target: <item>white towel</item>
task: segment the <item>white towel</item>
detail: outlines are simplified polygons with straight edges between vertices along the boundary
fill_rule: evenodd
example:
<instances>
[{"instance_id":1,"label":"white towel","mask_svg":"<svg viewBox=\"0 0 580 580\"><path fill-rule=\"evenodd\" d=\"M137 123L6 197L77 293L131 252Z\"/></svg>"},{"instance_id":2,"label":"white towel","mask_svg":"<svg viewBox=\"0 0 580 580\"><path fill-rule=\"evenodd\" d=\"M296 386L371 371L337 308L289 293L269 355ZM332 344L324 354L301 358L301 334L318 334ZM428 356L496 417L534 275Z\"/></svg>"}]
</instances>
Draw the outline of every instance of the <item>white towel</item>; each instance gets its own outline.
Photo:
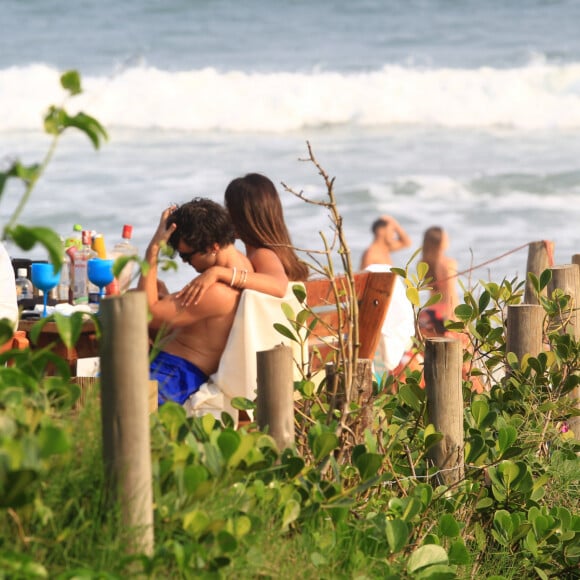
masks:
<instances>
[{"instance_id":1,"label":"white towel","mask_svg":"<svg viewBox=\"0 0 580 580\"><path fill-rule=\"evenodd\" d=\"M415 334L415 325L413 309L411 304L406 295L405 287L400 277L396 275L392 298L383 324L381 340L379 344L379 351L386 368L391 372L399 363L404 353L412 344L412 338ZM391 266L384 264L371 264L365 270L372 272L391 272Z\"/></svg>"},{"instance_id":2,"label":"white towel","mask_svg":"<svg viewBox=\"0 0 580 580\"><path fill-rule=\"evenodd\" d=\"M252 400L256 398L257 378L257 370L256 353L274 348L281 343L292 347L294 359L300 362L301 356L299 345L280 334L273 326L275 322L290 326L282 310L282 303L289 303L295 314L302 308L291 290L295 283L291 282L284 298L278 298L251 290L243 290L234 321L218 369L202 387L187 400L183 405L189 415L199 416L210 413L219 418L223 410L231 415L237 424L238 411L232 408L231 400L236 397L242 397ZM300 378L296 369L296 379Z\"/></svg>"}]
</instances>

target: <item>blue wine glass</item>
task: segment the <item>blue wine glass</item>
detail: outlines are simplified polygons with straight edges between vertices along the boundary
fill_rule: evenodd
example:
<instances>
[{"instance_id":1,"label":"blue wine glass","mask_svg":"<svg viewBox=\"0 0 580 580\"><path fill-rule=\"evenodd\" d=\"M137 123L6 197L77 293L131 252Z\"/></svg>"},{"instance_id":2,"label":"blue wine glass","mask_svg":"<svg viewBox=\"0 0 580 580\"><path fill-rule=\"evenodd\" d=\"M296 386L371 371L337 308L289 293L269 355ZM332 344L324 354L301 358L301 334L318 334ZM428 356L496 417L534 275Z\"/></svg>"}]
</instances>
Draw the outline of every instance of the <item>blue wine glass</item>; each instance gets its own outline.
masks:
<instances>
[{"instance_id":1,"label":"blue wine glass","mask_svg":"<svg viewBox=\"0 0 580 580\"><path fill-rule=\"evenodd\" d=\"M60 270L55 270L55 269L52 263L31 263L31 280L34 286L43 291L43 311L42 316L43 318L47 316L47 307L48 293L60 283Z\"/></svg>"},{"instance_id":2,"label":"blue wine glass","mask_svg":"<svg viewBox=\"0 0 580 580\"><path fill-rule=\"evenodd\" d=\"M92 258L87 261L87 271L89 280L94 284L99 287L99 303L104 295L104 288L114 280L113 269L114 260L110 259Z\"/></svg>"}]
</instances>

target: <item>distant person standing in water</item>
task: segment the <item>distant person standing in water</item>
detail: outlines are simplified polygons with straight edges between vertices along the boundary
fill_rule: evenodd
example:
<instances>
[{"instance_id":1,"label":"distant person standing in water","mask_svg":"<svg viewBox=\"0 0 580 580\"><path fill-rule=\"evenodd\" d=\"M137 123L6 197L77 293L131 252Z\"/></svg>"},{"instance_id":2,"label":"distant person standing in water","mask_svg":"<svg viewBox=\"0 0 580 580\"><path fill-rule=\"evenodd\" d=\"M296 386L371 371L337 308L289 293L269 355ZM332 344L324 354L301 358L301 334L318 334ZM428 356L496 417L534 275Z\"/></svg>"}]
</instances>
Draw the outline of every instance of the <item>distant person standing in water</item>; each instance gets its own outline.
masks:
<instances>
[{"instance_id":1,"label":"distant person standing in water","mask_svg":"<svg viewBox=\"0 0 580 580\"><path fill-rule=\"evenodd\" d=\"M427 263L428 267L427 277L432 279L430 296L441 294L441 300L422 312L424 318L420 322L421 326L430 321L437 335L445 333L444 321L453 318L454 311L459 302L457 290L457 261L445 255L449 242L447 234L441 227L435 226L427 229L424 234L422 256L421 261ZM430 318L428 322L426 317Z\"/></svg>"},{"instance_id":2,"label":"distant person standing in water","mask_svg":"<svg viewBox=\"0 0 580 580\"><path fill-rule=\"evenodd\" d=\"M415 334L415 324L413 308L406 296L405 287L401 279L397 276L393 290L391 302L386 314L382 329L382 336L379 345L379 353L386 369L390 371L397 367L404 354L412 345L412 338ZM389 272L391 268L391 252L410 246L411 241L408 235L395 219L389 216L382 216L372 224L374 240L363 255L360 269L373 272Z\"/></svg>"},{"instance_id":3,"label":"distant person standing in water","mask_svg":"<svg viewBox=\"0 0 580 580\"><path fill-rule=\"evenodd\" d=\"M392 261L391 252L397 251L411 246L411 239L397 221L393 217L384 215L377 219L372 225L371 230L374 236L373 241L363 254L361 261L360 269L363 270L368 266L374 264L385 264L392 265Z\"/></svg>"}]
</instances>

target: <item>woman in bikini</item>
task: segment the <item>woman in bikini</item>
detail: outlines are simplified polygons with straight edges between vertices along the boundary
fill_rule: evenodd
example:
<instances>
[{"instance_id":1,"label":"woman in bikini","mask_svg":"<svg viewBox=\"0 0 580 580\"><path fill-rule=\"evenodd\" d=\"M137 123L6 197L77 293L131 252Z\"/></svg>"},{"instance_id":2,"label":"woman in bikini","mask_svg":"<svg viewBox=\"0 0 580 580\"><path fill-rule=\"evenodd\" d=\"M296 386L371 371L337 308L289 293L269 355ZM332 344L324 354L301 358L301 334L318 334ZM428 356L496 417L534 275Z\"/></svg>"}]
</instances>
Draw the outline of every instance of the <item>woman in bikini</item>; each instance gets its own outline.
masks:
<instances>
[{"instance_id":1,"label":"woman in bikini","mask_svg":"<svg viewBox=\"0 0 580 580\"><path fill-rule=\"evenodd\" d=\"M214 266L196 278L180 292L180 296L184 306L200 301L208 287L217 282L228 284L233 287L251 289L278 297L282 297L286 294L289 281L305 281L308 277L308 266L298 259L285 223L282 206L279 195L272 181L263 175L256 173L251 173L235 179L227 186L225 193L225 205L229 213L238 238L244 243L247 255L254 268L254 272L239 272L234 269Z\"/></svg>"},{"instance_id":2,"label":"woman in bikini","mask_svg":"<svg viewBox=\"0 0 580 580\"><path fill-rule=\"evenodd\" d=\"M427 278L432 278L430 296L441 294L441 300L437 303L422 311L419 323L422 328L437 335L445 334L444 321L453 318L454 311L459 302L456 284L457 262L445 255L448 244L448 235L441 227L434 226L427 229L424 235L422 256L421 261L427 263L428 267Z\"/></svg>"}]
</instances>

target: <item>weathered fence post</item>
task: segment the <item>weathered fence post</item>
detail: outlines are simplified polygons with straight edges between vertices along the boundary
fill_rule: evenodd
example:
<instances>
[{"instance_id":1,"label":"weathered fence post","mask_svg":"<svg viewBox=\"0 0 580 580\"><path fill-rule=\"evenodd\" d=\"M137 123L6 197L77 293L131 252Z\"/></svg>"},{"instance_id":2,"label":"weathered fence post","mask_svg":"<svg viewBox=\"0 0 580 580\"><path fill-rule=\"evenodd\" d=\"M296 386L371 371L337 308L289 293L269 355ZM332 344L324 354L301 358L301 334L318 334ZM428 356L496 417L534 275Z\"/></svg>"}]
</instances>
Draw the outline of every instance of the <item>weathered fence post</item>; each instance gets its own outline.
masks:
<instances>
[{"instance_id":1,"label":"weathered fence post","mask_svg":"<svg viewBox=\"0 0 580 580\"><path fill-rule=\"evenodd\" d=\"M578 301L580 297L580 266L576 264L567 264L551 267L552 275L552 279L548 285L548 291L550 298L555 289L560 289L566 294L570 296L570 302L569 307L562 315L560 322L566 326L561 332L567 332L578 339L580 336L580 317L578 314Z\"/></svg>"},{"instance_id":2,"label":"weathered fence post","mask_svg":"<svg viewBox=\"0 0 580 580\"><path fill-rule=\"evenodd\" d=\"M429 421L444 435L443 439L430 450L430 456L441 471L441 478L445 483L450 484L461 480L464 476L464 440L463 417L462 376L462 347L459 341L448 338L431 338L426 340L425 347L424 370Z\"/></svg>"},{"instance_id":3,"label":"weathered fence post","mask_svg":"<svg viewBox=\"0 0 580 580\"><path fill-rule=\"evenodd\" d=\"M521 363L523 356L528 354L536 358L543 349L543 321L545 312L542 306L535 304L508 305L507 316L506 349L506 353L513 352Z\"/></svg>"},{"instance_id":4,"label":"weathered fence post","mask_svg":"<svg viewBox=\"0 0 580 580\"><path fill-rule=\"evenodd\" d=\"M372 361L369 359L358 359L357 364L356 371L353 378L350 400L358 404L360 408L360 418L356 430L357 435L362 437L365 429L371 429L373 425L373 386L372 381L373 377L372 368Z\"/></svg>"},{"instance_id":5,"label":"weathered fence post","mask_svg":"<svg viewBox=\"0 0 580 580\"><path fill-rule=\"evenodd\" d=\"M294 424L293 375L293 359L292 350L289 346L279 345L271 349L257 353L257 393L256 416L257 423L260 429L269 428L269 433L275 440L280 450L293 446L295 441Z\"/></svg>"},{"instance_id":6,"label":"weathered fence post","mask_svg":"<svg viewBox=\"0 0 580 580\"><path fill-rule=\"evenodd\" d=\"M569 321L565 328L561 331L570 333L576 340L580 340L580 313L578 310L578 304L580 300L580 265L575 262L569 265L555 266L552 270L553 277L549 287L550 295L554 289L559 288L571 296L571 300L570 311L564 313L562 322L564 323L569 316ZM573 432L576 439L580 439L580 417L572 417L569 422L569 427ZM569 395L576 407L580 408L580 387L576 387Z\"/></svg>"},{"instance_id":7,"label":"weathered fence post","mask_svg":"<svg viewBox=\"0 0 580 580\"><path fill-rule=\"evenodd\" d=\"M147 318L147 304L145 294L141 292L133 292L105 299L101 304L100 313L103 328L101 344L101 400L104 461L109 487L120 506L127 544L131 552L152 555L154 546L152 493L152 480L149 417L149 374Z\"/></svg>"},{"instance_id":8,"label":"weathered fence post","mask_svg":"<svg viewBox=\"0 0 580 580\"><path fill-rule=\"evenodd\" d=\"M553 261L554 243L550 241L538 241L529 243L528 255L526 269L526 274L524 302L528 304L540 304L537 298L533 287L528 278L527 274L531 272L539 278L542 272L553 265ZM545 289L542 294L545 295Z\"/></svg>"}]
</instances>

